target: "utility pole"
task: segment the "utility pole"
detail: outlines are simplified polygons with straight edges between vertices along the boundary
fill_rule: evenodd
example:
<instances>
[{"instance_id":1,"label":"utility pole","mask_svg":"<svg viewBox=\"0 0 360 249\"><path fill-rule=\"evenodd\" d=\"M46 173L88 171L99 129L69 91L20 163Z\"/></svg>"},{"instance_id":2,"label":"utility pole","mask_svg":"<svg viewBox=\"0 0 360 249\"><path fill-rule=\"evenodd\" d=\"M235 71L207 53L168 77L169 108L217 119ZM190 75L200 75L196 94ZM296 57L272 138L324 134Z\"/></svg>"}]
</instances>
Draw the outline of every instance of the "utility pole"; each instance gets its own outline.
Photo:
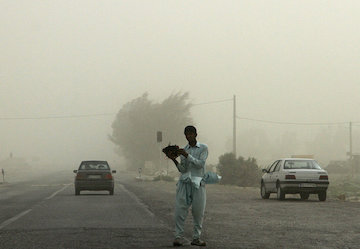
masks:
<instances>
[{"instance_id":1,"label":"utility pole","mask_svg":"<svg viewBox=\"0 0 360 249\"><path fill-rule=\"evenodd\" d=\"M233 98L233 153L235 156L236 159L236 95L234 95Z\"/></svg>"},{"instance_id":2,"label":"utility pole","mask_svg":"<svg viewBox=\"0 0 360 249\"><path fill-rule=\"evenodd\" d=\"M350 147L349 145L350 149L349 152L350 160L352 160L353 153L352 152L352 122L350 122L349 125L349 139Z\"/></svg>"}]
</instances>

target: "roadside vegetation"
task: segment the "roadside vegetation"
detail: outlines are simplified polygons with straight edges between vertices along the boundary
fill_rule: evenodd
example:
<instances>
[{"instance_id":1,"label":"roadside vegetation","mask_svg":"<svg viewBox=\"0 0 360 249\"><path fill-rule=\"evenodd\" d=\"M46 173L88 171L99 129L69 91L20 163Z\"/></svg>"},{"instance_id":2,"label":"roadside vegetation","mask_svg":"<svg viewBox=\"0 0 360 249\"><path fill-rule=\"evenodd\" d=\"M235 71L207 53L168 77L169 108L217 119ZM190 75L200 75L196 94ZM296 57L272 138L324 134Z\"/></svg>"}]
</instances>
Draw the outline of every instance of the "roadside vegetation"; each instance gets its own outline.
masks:
<instances>
[{"instance_id":1,"label":"roadside vegetation","mask_svg":"<svg viewBox=\"0 0 360 249\"><path fill-rule=\"evenodd\" d=\"M360 166L359 158L355 156L355 159L351 161L350 160L342 161L334 161L330 162L326 169L329 175L329 179L330 183L328 190L328 196L335 199L346 201L360 201L360 174L359 170Z\"/></svg>"},{"instance_id":2,"label":"roadside vegetation","mask_svg":"<svg viewBox=\"0 0 360 249\"><path fill-rule=\"evenodd\" d=\"M360 201L360 174L345 174L333 173L329 173L329 178L330 184L328 190L328 196L336 199L346 201L346 200L353 201Z\"/></svg>"},{"instance_id":3,"label":"roadside vegetation","mask_svg":"<svg viewBox=\"0 0 360 249\"><path fill-rule=\"evenodd\" d=\"M140 168L144 169L145 162L152 162L155 167L159 167L159 145L156 139L157 131L162 131L164 144L167 143L178 144L182 143L184 139L183 130L186 125L194 123L190 113L191 104L189 102L189 93L179 93L171 95L160 103L149 100L147 92L145 94L124 104L117 114L112 126L112 134L108 137L117 147L115 151L126 160L126 166L128 170L136 171Z\"/></svg>"},{"instance_id":4,"label":"roadside vegetation","mask_svg":"<svg viewBox=\"0 0 360 249\"><path fill-rule=\"evenodd\" d=\"M245 159L242 157L235 158L235 155L232 153L227 153L220 156L219 161L217 168L218 173L222 176L221 184L237 185L243 187L258 187L262 174L260 169L255 158L251 158Z\"/></svg>"}]
</instances>

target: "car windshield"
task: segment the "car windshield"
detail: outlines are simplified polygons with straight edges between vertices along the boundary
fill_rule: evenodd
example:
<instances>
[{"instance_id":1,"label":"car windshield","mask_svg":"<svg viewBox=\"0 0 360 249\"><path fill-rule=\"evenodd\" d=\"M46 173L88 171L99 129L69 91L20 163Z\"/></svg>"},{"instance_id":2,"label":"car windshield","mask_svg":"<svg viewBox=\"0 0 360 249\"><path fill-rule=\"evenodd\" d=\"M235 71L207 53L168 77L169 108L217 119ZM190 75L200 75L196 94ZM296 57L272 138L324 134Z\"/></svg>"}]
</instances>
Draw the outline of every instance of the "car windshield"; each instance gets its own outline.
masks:
<instances>
[{"instance_id":1,"label":"car windshield","mask_svg":"<svg viewBox=\"0 0 360 249\"><path fill-rule=\"evenodd\" d=\"M286 160L284 164L284 169L321 169L321 168L317 163L316 161L312 160Z\"/></svg>"},{"instance_id":2,"label":"car windshield","mask_svg":"<svg viewBox=\"0 0 360 249\"><path fill-rule=\"evenodd\" d=\"M82 170L105 170L103 169L107 170L109 169L109 165L105 162L84 162L80 165L79 169Z\"/></svg>"}]
</instances>

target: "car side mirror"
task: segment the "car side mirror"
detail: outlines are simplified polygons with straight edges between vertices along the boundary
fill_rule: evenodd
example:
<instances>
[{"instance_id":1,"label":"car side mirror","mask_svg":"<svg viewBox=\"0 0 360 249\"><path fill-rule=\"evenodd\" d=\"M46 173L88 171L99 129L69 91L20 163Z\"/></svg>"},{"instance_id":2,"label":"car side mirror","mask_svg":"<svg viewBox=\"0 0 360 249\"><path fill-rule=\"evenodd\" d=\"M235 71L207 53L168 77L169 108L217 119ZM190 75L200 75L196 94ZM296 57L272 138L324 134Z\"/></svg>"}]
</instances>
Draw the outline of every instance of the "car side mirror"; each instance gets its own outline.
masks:
<instances>
[{"instance_id":1,"label":"car side mirror","mask_svg":"<svg viewBox=\"0 0 360 249\"><path fill-rule=\"evenodd\" d=\"M116 173L116 170L112 170L112 173Z\"/></svg>"},{"instance_id":2,"label":"car side mirror","mask_svg":"<svg viewBox=\"0 0 360 249\"><path fill-rule=\"evenodd\" d=\"M267 169L262 169L263 174L264 173L268 173Z\"/></svg>"},{"instance_id":3,"label":"car side mirror","mask_svg":"<svg viewBox=\"0 0 360 249\"><path fill-rule=\"evenodd\" d=\"M77 170L73 170L73 173L77 173Z\"/></svg>"}]
</instances>

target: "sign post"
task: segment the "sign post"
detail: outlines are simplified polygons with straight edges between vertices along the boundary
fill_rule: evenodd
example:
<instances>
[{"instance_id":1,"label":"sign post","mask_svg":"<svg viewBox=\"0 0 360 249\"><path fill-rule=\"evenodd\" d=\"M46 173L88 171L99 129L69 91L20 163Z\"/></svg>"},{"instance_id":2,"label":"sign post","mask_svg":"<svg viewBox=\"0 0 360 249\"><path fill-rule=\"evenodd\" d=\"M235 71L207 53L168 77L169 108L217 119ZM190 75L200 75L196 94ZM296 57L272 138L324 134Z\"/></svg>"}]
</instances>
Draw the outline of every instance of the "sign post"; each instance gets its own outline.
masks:
<instances>
[{"instance_id":1,"label":"sign post","mask_svg":"<svg viewBox=\"0 0 360 249\"><path fill-rule=\"evenodd\" d=\"M157 141L159 145L159 167L161 170L161 162L162 150L161 146L162 138L162 131L157 131Z\"/></svg>"},{"instance_id":2,"label":"sign post","mask_svg":"<svg viewBox=\"0 0 360 249\"><path fill-rule=\"evenodd\" d=\"M141 178L141 176L142 168L138 168L139 178Z\"/></svg>"}]
</instances>

